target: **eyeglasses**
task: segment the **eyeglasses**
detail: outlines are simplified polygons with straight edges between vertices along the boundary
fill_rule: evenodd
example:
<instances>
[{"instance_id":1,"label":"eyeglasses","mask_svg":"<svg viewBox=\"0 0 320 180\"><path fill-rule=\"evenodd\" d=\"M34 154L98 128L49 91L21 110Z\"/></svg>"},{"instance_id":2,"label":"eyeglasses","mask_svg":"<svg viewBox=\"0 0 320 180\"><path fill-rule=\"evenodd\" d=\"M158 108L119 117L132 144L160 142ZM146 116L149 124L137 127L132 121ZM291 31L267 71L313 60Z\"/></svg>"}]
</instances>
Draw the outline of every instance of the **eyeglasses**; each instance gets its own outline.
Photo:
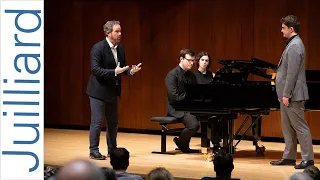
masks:
<instances>
[{"instance_id":1,"label":"eyeglasses","mask_svg":"<svg viewBox=\"0 0 320 180\"><path fill-rule=\"evenodd\" d=\"M195 60L193 59L191 59L183 58L189 62L195 62Z\"/></svg>"}]
</instances>

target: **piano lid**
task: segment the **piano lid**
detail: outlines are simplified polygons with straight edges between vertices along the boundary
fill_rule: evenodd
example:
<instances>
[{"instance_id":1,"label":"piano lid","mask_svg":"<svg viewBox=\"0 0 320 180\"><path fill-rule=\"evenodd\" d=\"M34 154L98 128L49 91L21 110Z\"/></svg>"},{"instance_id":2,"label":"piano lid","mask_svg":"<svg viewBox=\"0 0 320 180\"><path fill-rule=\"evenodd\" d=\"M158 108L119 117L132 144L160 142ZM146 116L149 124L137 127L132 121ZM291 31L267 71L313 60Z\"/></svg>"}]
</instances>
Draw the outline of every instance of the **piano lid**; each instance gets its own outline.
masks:
<instances>
[{"instance_id":1,"label":"piano lid","mask_svg":"<svg viewBox=\"0 0 320 180\"><path fill-rule=\"evenodd\" d=\"M253 58L250 60L219 60L218 63L224 65L224 67L220 70L220 74L223 73L235 72L247 74L247 75L251 73L252 74L256 75L272 80L274 80L276 76L277 66L277 65L267 62L257 58ZM306 81L312 83L320 83L320 70L306 70ZM232 71L228 70L225 69L232 69Z\"/></svg>"},{"instance_id":2,"label":"piano lid","mask_svg":"<svg viewBox=\"0 0 320 180\"><path fill-rule=\"evenodd\" d=\"M253 58L250 60L219 60L218 63L224 65L224 68L222 69L236 69L240 71L241 72L249 73L263 77L271 80L275 79L277 65L261 60L257 58Z\"/></svg>"},{"instance_id":3,"label":"piano lid","mask_svg":"<svg viewBox=\"0 0 320 180\"><path fill-rule=\"evenodd\" d=\"M275 70L277 69L277 65L261 60L257 58L253 58L250 60L219 60L218 63L221 64L228 66L233 66L237 67L250 68L254 67L257 68L270 69Z\"/></svg>"}]
</instances>

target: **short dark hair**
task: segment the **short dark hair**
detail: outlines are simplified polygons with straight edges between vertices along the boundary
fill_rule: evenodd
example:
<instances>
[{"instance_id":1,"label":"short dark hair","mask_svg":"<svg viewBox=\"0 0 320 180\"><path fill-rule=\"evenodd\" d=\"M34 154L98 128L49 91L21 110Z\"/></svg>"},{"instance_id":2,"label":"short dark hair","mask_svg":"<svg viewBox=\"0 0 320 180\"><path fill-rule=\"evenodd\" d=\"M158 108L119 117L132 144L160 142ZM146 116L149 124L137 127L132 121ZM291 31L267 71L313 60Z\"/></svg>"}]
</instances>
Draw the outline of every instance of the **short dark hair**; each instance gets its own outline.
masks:
<instances>
[{"instance_id":1,"label":"short dark hair","mask_svg":"<svg viewBox=\"0 0 320 180\"><path fill-rule=\"evenodd\" d=\"M185 57L187 54L191 56L195 56L195 52L193 50L189 49L182 49L180 52L179 56L179 60L182 56L182 58L186 58Z\"/></svg>"},{"instance_id":2,"label":"short dark hair","mask_svg":"<svg viewBox=\"0 0 320 180\"><path fill-rule=\"evenodd\" d=\"M216 154L213 161L214 167L214 171L215 171L217 176L221 176L224 177L226 176L231 177L231 173L234 168L233 159L233 157L228 153L224 152L220 152Z\"/></svg>"},{"instance_id":3,"label":"short dark hair","mask_svg":"<svg viewBox=\"0 0 320 180\"><path fill-rule=\"evenodd\" d=\"M293 15L289 15L283 18L281 18L280 22L290 28L291 26L297 34L298 32L299 34L300 28L300 23L298 17L297 17Z\"/></svg>"},{"instance_id":4,"label":"short dark hair","mask_svg":"<svg viewBox=\"0 0 320 180\"><path fill-rule=\"evenodd\" d=\"M128 150L124 148L116 148L112 150L111 149L110 156L110 163L112 166L114 170L126 170L128 168L129 164L129 155L130 157Z\"/></svg>"},{"instance_id":5,"label":"short dark hair","mask_svg":"<svg viewBox=\"0 0 320 180\"><path fill-rule=\"evenodd\" d=\"M196 65L197 63L197 69L199 66L199 62L201 58L201 57L205 56L209 56L208 57L209 60L208 65L206 69L208 70L210 68L211 64L211 58L209 54L207 52L203 51L203 52L198 53L196 57L196 63L197 61Z\"/></svg>"},{"instance_id":6,"label":"short dark hair","mask_svg":"<svg viewBox=\"0 0 320 180\"><path fill-rule=\"evenodd\" d=\"M103 174L104 174L105 179L110 180L117 180L117 177L115 171L113 169L106 167L102 167L101 169Z\"/></svg>"}]
</instances>

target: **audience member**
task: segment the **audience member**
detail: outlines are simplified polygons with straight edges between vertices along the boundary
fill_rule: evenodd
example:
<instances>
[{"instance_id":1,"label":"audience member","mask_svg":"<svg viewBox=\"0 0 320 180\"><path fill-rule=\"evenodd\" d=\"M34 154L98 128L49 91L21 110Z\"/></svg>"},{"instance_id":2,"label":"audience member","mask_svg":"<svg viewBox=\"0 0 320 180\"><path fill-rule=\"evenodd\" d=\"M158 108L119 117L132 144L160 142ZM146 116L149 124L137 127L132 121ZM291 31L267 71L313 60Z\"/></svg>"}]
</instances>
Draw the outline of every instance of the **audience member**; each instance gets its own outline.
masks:
<instances>
[{"instance_id":1,"label":"audience member","mask_svg":"<svg viewBox=\"0 0 320 180\"><path fill-rule=\"evenodd\" d=\"M53 167L51 166L47 166L44 171L44 180L49 180L50 178L50 180L54 179L55 174L58 172L58 168Z\"/></svg>"},{"instance_id":2,"label":"audience member","mask_svg":"<svg viewBox=\"0 0 320 180\"><path fill-rule=\"evenodd\" d=\"M104 167L102 168L101 168L103 173L105 177L105 180L117 180L116 174L114 170L112 168Z\"/></svg>"},{"instance_id":3,"label":"audience member","mask_svg":"<svg viewBox=\"0 0 320 180\"><path fill-rule=\"evenodd\" d=\"M306 173L302 172L298 172L294 174L290 177L290 180L312 180L312 178Z\"/></svg>"},{"instance_id":4,"label":"audience member","mask_svg":"<svg viewBox=\"0 0 320 180\"><path fill-rule=\"evenodd\" d=\"M142 180L144 179L140 176L128 173L126 171L129 165L129 152L124 148L116 148L112 150L110 154L110 163L114 170L115 170L116 174L118 180Z\"/></svg>"},{"instance_id":5,"label":"audience member","mask_svg":"<svg viewBox=\"0 0 320 180\"><path fill-rule=\"evenodd\" d=\"M315 166L309 166L305 168L303 172L304 172L309 175L309 176L315 180L320 180L320 173L319 169Z\"/></svg>"},{"instance_id":6,"label":"audience member","mask_svg":"<svg viewBox=\"0 0 320 180\"><path fill-rule=\"evenodd\" d=\"M157 168L156 168L150 171L148 175L147 176L147 180L174 180L174 178L170 172L164 168L160 167L159 167Z\"/></svg>"},{"instance_id":7,"label":"audience member","mask_svg":"<svg viewBox=\"0 0 320 180\"><path fill-rule=\"evenodd\" d=\"M104 180L104 175L101 170L102 169L92 162L87 160L77 159L71 161L66 163L58 172L57 175L56 180Z\"/></svg>"},{"instance_id":8,"label":"audience member","mask_svg":"<svg viewBox=\"0 0 320 180\"><path fill-rule=\"evenodd\" d=\"M214 167L214 171L216 172L216 176L215 178L209 177L203 177L202 180L241 180L237 178L231 178L231 174L234 168L233 159L233 157L229 154L223 151L219 151L215 156L213 161Z\"/></svg>"}]
</instances>

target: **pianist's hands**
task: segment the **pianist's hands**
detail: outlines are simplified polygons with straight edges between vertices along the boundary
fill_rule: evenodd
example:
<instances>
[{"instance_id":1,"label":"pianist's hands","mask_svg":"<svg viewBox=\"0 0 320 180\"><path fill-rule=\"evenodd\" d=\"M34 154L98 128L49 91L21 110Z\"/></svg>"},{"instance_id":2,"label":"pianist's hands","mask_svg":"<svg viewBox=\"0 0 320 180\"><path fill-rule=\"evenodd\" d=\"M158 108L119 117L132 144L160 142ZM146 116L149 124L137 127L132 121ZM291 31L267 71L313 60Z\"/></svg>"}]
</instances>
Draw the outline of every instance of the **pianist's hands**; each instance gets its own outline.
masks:
<instances>
[{"instance_id":1,"label":"pianist's hands","mask_svg":"<svg viewBox=\"0 0 320 180\"><path fill-rule=\"evenodd\" d=\"M285 97L284 98L283 96L282 101L285 106L289 106L289 98Z\"/></svg>"}]
</instances>

